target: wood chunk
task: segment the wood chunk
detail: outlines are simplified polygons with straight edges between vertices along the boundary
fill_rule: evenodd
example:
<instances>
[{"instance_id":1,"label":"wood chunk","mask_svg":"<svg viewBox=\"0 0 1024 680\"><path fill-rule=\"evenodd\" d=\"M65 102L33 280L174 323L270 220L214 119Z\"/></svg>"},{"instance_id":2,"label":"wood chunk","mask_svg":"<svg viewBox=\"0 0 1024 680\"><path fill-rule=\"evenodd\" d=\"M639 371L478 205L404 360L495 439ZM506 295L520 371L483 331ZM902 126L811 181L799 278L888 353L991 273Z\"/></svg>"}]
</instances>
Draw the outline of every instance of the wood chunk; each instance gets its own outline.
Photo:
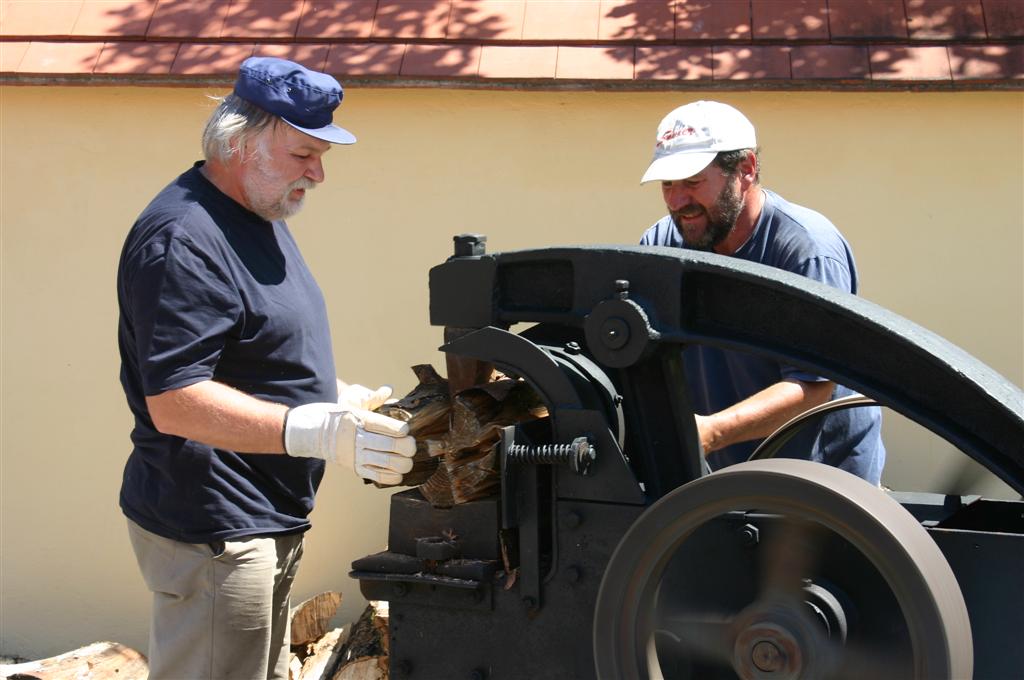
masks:
<instances>
[{"instance_id":1,"label":"wood chunk","mask_svg":"<svg viewBox=\"0 0 1024 680\"><path fill-rule=\"evenodd\" d=\"M300 678L303 662L296 654L292 653L290 656L288 670L288 680L299 680Z\"/></svg>"},{"instance_id":2,"label":"wood chunk","mask_svg":"<svg viewBox=\"0 0 1024 680\"><path fill-rule=\"evenodd\" d=\"M479 379L484 381L456 390L429 365L423 364L412 367L421 383L401 400L381 407L378 412L408 423L418 445L412 471L403 476L402 485L418 486L424 497L435 507L447 507L492 495L500 485L500 464L496 450L503 427L546 416L546 409L534 390L522 380L508 378L492 368L464 366L459 380Z\"/></svg>"},{"instance_id":3,"label":"wood chunk","mask_svg":"<svg viewBox=\"0 0 1024 680\"><path fill-rule=\"evenodd\" d=\"M308 654L302 662L300 670L296 680L327 680L331 678L333 669L339 665L343 652L344 647L348 639L350 627L346 627L333 629L309 646Z\"/></svg>"},{"instance_id":4,"label":"wood chunk","mask_svg":"<svg viewBox=\"0 0 1024 680\"><path fill-rule=\"evenodd\" d=\"M81 648L56 656L45 659L16 664L0 665L0 677L45 680L146 680L148 676L148 663L145 656L132 648L113 642L96 642Z\"/></svg>"},{"instance_id":5,"label":"wood chunk","mask_svg":"<svg viewBox=\"0 0 1024 680\"><path fill-rule=\"evenodd\" d=\"M316 641L328 631L330 620L335 614L342 600L342 593L334 591L326 591L304 601L292 608L290 612L291 622L291 645L305 645Z\"/></svg>"},{"instance_id":6,"label":"wood chunk","mask_svg":"<svg viewBox=\"0 0 1024 680\"><path fill-rule=\"evenodd\" d=\"M386 680L389 676L389 667L387 657L367 657L354 660L344 666L335 674L331 680Z\"/></svg>"},{"instance_id":7,"label":"wood chunk","mask_svg":"<svg viewBox=\"0 0 1024 680\"><path fill-rule=\"evenodd\" d=\"M445 466L439 466L431 476L423 483L418 487L424 498L430 502L433 507L442 508L450 508L456 503L453 496L450 476Z\"/></svg>"},{"instance_id":8,"label":"wood chunk","mask_svg":"<svg viewBox=\"0 0 1024 680\"><path fill-rule=\"evenodd\" d=\"M429 443L438 439L449 428L450 401L447 381L438 375L431 365L422 364L411 367L420 382L410 393L398 401L381 406L377 411L385 415L409 423L410 433L417 440L417 451L413 459L413 469L403 476L403 485L416 486L427 481L438 467L439 459L434 451L430 450Z\"/></svg>"},{"instance_id":9,"label":"wood chunk","mask_svg":"<svg viewBox=\"0 0 1024 680\"><path fill-rule=\"evenodd\" d=\"M341 654L341 669L350 664L368 658L386 658L388 653L388 602L371 601L358 619L353 625L347 642ZM337 678L337 671L333 677Z\"/></svg>"}]
</instances>

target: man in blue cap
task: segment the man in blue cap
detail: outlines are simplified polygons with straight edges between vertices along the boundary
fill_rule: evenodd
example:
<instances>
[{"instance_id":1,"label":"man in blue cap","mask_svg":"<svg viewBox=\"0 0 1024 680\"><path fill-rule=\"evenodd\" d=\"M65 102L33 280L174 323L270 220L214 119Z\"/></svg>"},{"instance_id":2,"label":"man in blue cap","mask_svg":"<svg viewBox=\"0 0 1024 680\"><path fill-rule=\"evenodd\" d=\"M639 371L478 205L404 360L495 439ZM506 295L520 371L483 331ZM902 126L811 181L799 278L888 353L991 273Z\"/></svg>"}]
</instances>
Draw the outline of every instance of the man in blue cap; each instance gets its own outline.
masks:
<instances>
[{"instance_id":1,"label":"man in blue cap","mask_svg":"<svg viewBox=\"0 0 1024 680\"><path fill-rule=\"evenodd\" d=\"M668 214L648 229L641 238L641 244L696 249L752 261L790 271L850 293L857 293L857 272L851 248L835 226L821 214L790 202L760 184L760 159L753 124L736 108L715 101L698 101L674 109L659 123L653 158L640 183L659 181ZM691 346L683 352L700 441L711 468L716 469L747 460L758 444L778 427L809 408L853 393L847 388L802 370L762 357L704 346ZM881 438L881 416L878 406L841 411L826 416L821 426L804 428L787 447L788 453L838 467L879 485L886 453Z\"/></svg>"},{"instance_id":2,"label":"man in blue cap","mask_svg":"<svg viewBox=\"0 0 1024 680\"><path fill-rule=\"evenodd\" d=\"M119 339L122 384L135 421L120 497L139 566L153 597L149 658L150 678L287 678L289 643L289 591L297 570L310 511L327 462L340 465L371 481L395 485L411 468L415 445L405 424L372 412L390 396L390 391L345 384L336 378L324 299L283 220L299 211L307 193L325 179L321 158L333 144L352 144L356 137L332 122L344 91L334 78L276 58L249 58L242 65L233 91L210 117L203 134L204 159L173 181L146 207L127 236L118 269Z\"/></svg>"}]
</instances>

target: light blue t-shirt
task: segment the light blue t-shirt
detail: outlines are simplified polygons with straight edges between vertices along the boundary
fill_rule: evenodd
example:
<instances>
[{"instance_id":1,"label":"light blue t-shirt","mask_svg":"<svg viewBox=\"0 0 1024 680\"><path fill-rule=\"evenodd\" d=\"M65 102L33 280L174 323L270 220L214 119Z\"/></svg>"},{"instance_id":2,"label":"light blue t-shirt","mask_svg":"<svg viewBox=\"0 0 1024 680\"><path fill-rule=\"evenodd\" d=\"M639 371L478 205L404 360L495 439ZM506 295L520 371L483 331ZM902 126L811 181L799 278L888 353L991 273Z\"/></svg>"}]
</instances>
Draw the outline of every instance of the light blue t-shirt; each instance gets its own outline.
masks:
<instances>
[{"instance_id":1,"label":"light blue t-shirt","mask_svg":"<svg viewBox=\"0 0 1024 680\"><path fill-rule=\"evenodd\" d=\"M789 202L770 190L763 190L765 199L761 215L750 238L732 256L786 270L855 294L858 286L856 267L849 245L833 224L821 214ZM684 349L684 360L695 410L703 415L718 412L782 380L819 381L823 378L771 360L739 352L704 346L691 346ZM805 458L839 467L874 484L879 483L885 460L885 449L881 439L881 415L879 407L861 407L831 413L818 428L806 428L786 446L782 455ZM669 214L644 232L639 244L687 248ZM714 470L747 460L761 441L757 440L733 445L709 455L708 462ZM846 387L837 385L832 398L839 398L854 393Z\"/></svg>"}]
</instances>

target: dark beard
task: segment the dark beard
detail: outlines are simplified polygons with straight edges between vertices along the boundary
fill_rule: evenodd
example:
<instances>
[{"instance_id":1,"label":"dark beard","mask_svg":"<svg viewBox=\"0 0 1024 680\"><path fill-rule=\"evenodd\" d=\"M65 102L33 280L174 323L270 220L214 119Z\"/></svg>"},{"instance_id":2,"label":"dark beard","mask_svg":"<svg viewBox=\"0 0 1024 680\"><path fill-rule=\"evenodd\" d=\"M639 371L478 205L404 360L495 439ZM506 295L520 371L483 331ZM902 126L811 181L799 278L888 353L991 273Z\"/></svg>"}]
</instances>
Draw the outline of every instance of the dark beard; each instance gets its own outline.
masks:
<instances>
[{"instance_id":1,"label":"dark beard","mask_svg":"<svg viewBox=\"0 0 1024 680\"><path fill-rule=\"evenodd\" d=\"M694 242L686 241L685 246L691 249L709 252L726 239L735 225L743 206L743 200L739 193L733 189L732 182L728 181L717 197L710 212L706 211L707 225L703 235L699 240ZM680 220L677 212L672 212L672 217L677 229L681 235L685 234L680 226Z\"/></svg>"}]
</instances>

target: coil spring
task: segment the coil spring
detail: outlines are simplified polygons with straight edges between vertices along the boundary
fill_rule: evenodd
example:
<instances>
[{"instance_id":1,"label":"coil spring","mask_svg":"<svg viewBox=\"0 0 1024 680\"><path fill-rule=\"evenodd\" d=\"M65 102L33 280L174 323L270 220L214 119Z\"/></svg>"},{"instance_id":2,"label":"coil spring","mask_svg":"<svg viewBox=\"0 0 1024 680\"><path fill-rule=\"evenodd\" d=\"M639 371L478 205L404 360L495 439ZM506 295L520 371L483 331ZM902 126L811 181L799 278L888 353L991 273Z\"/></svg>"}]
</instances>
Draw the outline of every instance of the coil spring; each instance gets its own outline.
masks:
<instances>
[{"instance_id":1,"label":"coil spring","mask_svg":"<svg viewBox=\"0 0 1024 680\"><path fill-rule=\"evenodd\" d=\"M534 446L511 444L508 449L507 460L512 463L523 464L555 464L568 465L577 473L586 474L596 455L595 449L585 437L576 438L571 444L557 444Z\"/></svg>"}]
</instances>

